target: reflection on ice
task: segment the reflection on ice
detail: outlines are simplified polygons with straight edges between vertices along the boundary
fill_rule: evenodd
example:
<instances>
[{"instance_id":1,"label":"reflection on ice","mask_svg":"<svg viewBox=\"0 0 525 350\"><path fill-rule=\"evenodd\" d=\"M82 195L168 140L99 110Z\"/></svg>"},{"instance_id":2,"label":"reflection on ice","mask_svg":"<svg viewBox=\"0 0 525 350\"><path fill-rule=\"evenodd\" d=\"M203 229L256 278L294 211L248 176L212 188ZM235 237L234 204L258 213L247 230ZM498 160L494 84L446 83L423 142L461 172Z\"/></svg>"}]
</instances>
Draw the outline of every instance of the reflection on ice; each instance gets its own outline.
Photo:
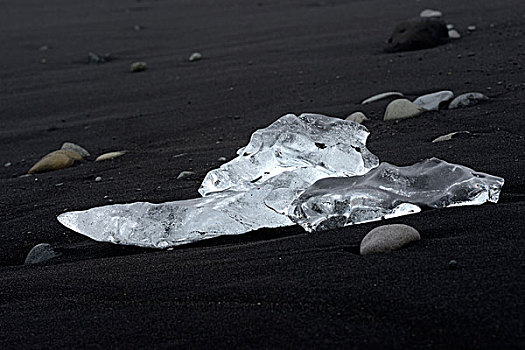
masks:
<instances>
[{"instance_id":1,"label":"reflection on ice","mask_svg":"<svg viewBox=\"0 0 525 350\"><path fill-rule=\"evenodd\" d=\"M466 205L478 205L488 201L497 202L503 182L502 178L476 172L464 166L451 164L436 158L431 158L410 166L397 167L385 162L365 175L348 178L339 177L322 179L313 184L295 200L288 210L289 217L308 231L323 230L420 212L422 207L439 208Z\"/></svg>"},{"instance_id":2,"label":"reflection on ice","mask_svg":"<svg viewBox=\"0 0 525 350\"><path fill-rule=\"evenodd\" d=\"M378 168L379 160L366 149L367 129L356 123L315 114L289 115L280 118L269 126L254 133L248 145L238 151L238 157L207 174L199 190L201 198L156 204L140 202L99 207L88 210L61 214L58 219L64 226L99 241L158 248L173 246L222 235L240 234L261 228L283 227L297 223L309 231L326 229L417 212L424 206L437 207L478 204L488 201L497 202L503 179L474 171L465 167L444 162L434 158L408 167L396 167L384 162Z\"/></svg>"}]
</instances>

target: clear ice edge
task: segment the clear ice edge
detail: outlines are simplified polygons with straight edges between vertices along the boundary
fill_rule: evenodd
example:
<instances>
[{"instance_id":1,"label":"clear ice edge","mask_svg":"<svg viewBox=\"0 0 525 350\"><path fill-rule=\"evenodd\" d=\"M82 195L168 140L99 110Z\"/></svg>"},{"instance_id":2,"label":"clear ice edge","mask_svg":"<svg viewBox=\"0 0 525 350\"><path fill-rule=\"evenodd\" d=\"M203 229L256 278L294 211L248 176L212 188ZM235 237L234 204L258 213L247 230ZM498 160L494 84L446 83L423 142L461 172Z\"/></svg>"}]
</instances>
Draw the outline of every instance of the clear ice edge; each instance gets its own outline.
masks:
<instances>
[{"instance_id":1,"label":"clear ice edge","mask_svg":"<svg viewBox=\"0 0 525 350\"><path fill-rule=\"evenodd\" d=\"M156 204L144 202L103 206L83 211L66 212L58 216L59 222L71 229L98 241L155 248L165 248L220 236L240 234L262 228L274 228L298 224L310 232L416 213L424 206L438 208L449 206L482 204L487 201L497 202L504 180L498 177L476 172L464 166L451 164L435 158L429 159L408 167L397 167L387 163L379 164L379 159L365 147L369 132L365 127L357 123L315 114L287 114L267 127L254 132L248 145L238 150L236 158L207 174L198 190L202 197Z\"/></svg>"}]
</instances>

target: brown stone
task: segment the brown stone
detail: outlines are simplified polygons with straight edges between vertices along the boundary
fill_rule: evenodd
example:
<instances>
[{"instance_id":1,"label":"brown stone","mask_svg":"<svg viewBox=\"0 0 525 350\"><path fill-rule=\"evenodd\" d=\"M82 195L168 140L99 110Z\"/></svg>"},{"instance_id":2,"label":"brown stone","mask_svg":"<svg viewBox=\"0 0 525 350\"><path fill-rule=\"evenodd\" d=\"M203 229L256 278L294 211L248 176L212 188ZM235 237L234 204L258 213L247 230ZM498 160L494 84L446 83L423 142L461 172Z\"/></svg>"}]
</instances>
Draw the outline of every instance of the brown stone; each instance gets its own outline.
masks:
<instances>
[{"instance_id":1,"label":"brown stone","mask_svg":"<svg viewBox=\"0 0 525 350\"><path fill-rule=\"evenodd\" d=\"M82 156L77 153L73 151L67 150L58 150L52 152L48 154L42 158L35 164L31 168L28 172L28 174L39 173L47 172L67 168L73 165L75 161L82 161Z\"/></svg>"}]
</instances>

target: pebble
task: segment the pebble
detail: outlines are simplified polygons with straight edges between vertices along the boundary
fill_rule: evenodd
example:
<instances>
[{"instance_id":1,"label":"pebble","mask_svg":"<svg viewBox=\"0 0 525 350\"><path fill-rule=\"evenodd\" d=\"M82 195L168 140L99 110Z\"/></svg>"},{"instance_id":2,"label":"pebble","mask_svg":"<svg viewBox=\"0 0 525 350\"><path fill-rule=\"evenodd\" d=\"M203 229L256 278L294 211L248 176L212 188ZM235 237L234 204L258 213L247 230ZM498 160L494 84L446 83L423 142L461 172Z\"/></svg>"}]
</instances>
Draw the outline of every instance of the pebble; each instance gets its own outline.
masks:
<instances>
[{"instance_id":1,"label":"pebble","mask_svg":"<svg viewBox=\"0 0 525 350\"><path fill-rule=\"evenodd\" d=\"M355 112L351 114L344 120L351 121L361 124L364 122L362 121L368 120L364 113L360 112Z\"/></svg>"},{"instance_id":2,"label":"pebble","mask_svg":"<svg viewBox=\"0 0 525 350\"><path fill-rule=\"evenodd\" d=\"M485 95L481 93L475 92L469 92L471 93L467 93L460 95L453 99L451 103L449 104L448 109L454 109L462 107L472 106L477 104L481 101L488 100L489 98Z\"/></svg>"},{"instance_id":3,"label":"pebble","mask_svg":"<svg viewBox=\"0 0 525 350\"><path fill-rule=\"evenodd\" d=\"M227 158L225 157L219 157L218 160L219 162L223 162L227 161Z\"/></svg>"},{"instance_id":4,"label":"pebble","mask_svg":"<svg viewBox=\"0 0 525 350\"><path fill-rule=\"evenodd\" d=\"M65 142L61 147L62 150L68 150L73 151L79 154L84 158L88 157L91 155L90 154L87 150L80 146L76 144L69 142Z\"/></svg>"},{"instance_id":5,"label":"pebble","mask_svg":"<svg viewBox=\"0 0 525 350\"><path fill-rule=\"evenodd\" d=\"M446 28L449 30L454 28L454 25L452 24L448 24L447 23Z\"/></svg>"},{"instance_id":6,"label":"pebble","mask_svg":"<svg viewBox=\"0 0 525 350\"><path fill-rule=\"evenodd\" d=\"M202 59L202 54L198 52L196 52L192 53L189 57L189 61L192 62L197 61Z\"/></svg>"},{"instance_id":7,"label":"pebble","mask_svg":"<svg viewBox=\"0 0 525 350\"><path fill-rule=\"evenodd\" d=\"M461 36L458 31L454 30L456 29L452 29L448 31L448 37L452 39L460 39L461 37Z\"/></svg>"},{"instance_id":8,"label":"pebble","mask_svg":"<svg viewBox=\"0 0 525 350\"><path fill-rule=\"evenodd\" d=\"M81 161L83 160L82 156L77 153L73 151L67 150L58 150L48 154L42 158L35 164L29 169L28 174L40 173L57 170L64 169L69 167L73 165L75 161Z\"/></svg>"},{"instance_id":9,"label":"pebble","mask_svg":"<svg viewBox=\"0 0 525 350\"><path fill-rule=\"evenodd\" d=\"M133 28L135 31L140 31L142 30L142 26L138 25L134 25Z\"/></svg>"},{"instance_id":10,"label":"pebble","mask_svg":"<svg viewBox=\"0 0 525 350\"><path fill-rule=\"evenodd\" d=\"M368 98L362 101L361 104L367 104L384 99L391 97L404 97L404 94L400 92L396 92L392 91L393 92L386 92L375 95Z\"/></svg>"},{"instance_id":11,"label":"pebble","mask_svg":"<svg viewBox=\"0 0 525 350\"><path fill-rule=\"evenodd\" d=\"M436 138L432 141L434 143L439 142L448 141L454 138L458 135L468 135L472 134L468 131L457 131L459 132L454 132L444 135L440 136Z\"/></svg>"},{"instance_id":12,"label":"pebble","mask_svg":"<svg viewBox=\"0 0 525 350\"><path fill-rule=\"evenodd\" d=\"M102 181L102 177L99 176L95 178L95 182L99 182Z\"/></svg>"},{"instance_id":13,"label":"pebble","mask_svg":"<svg viewBox=\"0 0 525 350\"><path fill-rule=\"evenodd\" d=\"M177 180L184 179L188 178L196 174L192 171L183 171L177 176Z\"/></svg>"},{"instance_id":14,"label":"pebble","mask_svg":"<svg viewBox=\"0 0 525 350\"><path fill-rule=\"evenodd\" d=\"M448 268L451 270L453 270L457 269L458 265L457 261L455 260L450 260L448 264Z\"/></svg>"},{"instance_id":15,"label":"pebble","mask_svg":"<svg viewBox=\"0 0 525 350\"><path fill-rule=\"evenodd\" d=\"M426 110L406 99L398 99L391 102L386 108L384 116L384 120L393 120L409 118L418 116Z\"/></svg>"},{"instance_id":16,"label":"pebble","mask_svg":"<svg viewBox=\"0 0 525 350\"><path fill-rule=\"evenodd\" d=\"M58 256L62 255L54 250L50 244L44 243L40 243L31 249L27 256L25 260L24 265L29 265L43 262Z\"/></svg>"},{"instance_id":17,"label":"pebble","mask_svg":"<svg viewBox=\"0 0 525 350\"><path fill-rule=\"evenodd\" d=\"M147 63L145 62L135 62L130 65L130 71L133 72L141 72L146 70L147 68Z\"/></svg>"},{"instance_id":18,"label":"pebble","mask_svg":"<svg viewBox=\"0 0 525 350\"><path fill-rule=\"evenodd\" d=\"M433 110L437 110L441 109L444 105L454 97L454 92L446 90L445 91L441 91L421 96L414 100L413 103L429 111Z\"/></svg>"},{"instance_id":19,"label":"pebble","mask_svg":"<svg viewBox=\"0 0 525 350\"><path fill-rule=\"evenodd\" d=\"M390 225L385 225L377 227L370 231L363 239L360 245L360 255L366 255L376 253L393 251L403 247L410 243L421 239L419 232L414 228L410 226L402 224L392 224Z\"/></svg>"},{"instance_id":20,"label":"pebble","mask_svg":"<svg viewBox=\"0 0 525 350\"><path fill-rule=\"evenodd\" d=\"M475 27L477 26L471 25L467 27L467 30L473 32L471 31L475 31L477 28Z\"/></svg>"},{"instance_id":21,"label":"pebble","mask_svg":"<svg viewBox=\"0 0 525 350\"><path fill-rule=\"evenodd\" d=\"M13 164L10 162L6 162L5 164L4 162L4 167L9 167Z\"/></svg>"},{"instance_id":22,"label":"pebble","mask_svg":"<svg viewBox=\"0 0 525 350\"><path fill-rule=\"evenodd\" d=\"M122 156L123 155L127 153L126 151L114 151L116 152L111 152L105 153L99 156L94 160L96 161L100 161L107 160Z\"/></svg>"},{"instance_id":23,"label":"pebble","mask_svg":"<svg viewBox=\"0 0 525 350\"><path fill-rule=\"evenodd\" d=\"M427 9L425 9L420 13L420 17L425 18L438 18L442 17L442 12L437 10Z\"/></svg>"},{"instance_id":24,"label":"pebble","mask_svg":"<svg viewBox=\"0 0 525 350\"><path fill-rule=\"evenodd\" d=\"M403 22L396 26L391 36L388 40L385 49L386 52L395 52L417 50L431 48L445 43L449 40L448 31L446 27L446 23L439 19L435 18L418 18Z\"/></svg>"}]
</instances>

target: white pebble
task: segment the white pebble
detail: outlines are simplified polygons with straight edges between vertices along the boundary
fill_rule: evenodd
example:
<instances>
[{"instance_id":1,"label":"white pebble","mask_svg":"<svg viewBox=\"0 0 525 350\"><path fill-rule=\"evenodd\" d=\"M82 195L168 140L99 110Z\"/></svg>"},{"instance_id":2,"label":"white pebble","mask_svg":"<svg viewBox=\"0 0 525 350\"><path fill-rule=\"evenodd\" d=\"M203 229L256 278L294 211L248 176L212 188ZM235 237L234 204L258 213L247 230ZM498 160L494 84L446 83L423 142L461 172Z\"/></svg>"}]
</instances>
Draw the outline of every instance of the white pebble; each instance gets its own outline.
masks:
<instances>
[{"instance_id":1,"label":"white pebble","mask_svg":"<svg viewBox=\"0 0 525 350\"><path fill-rule=\"evenodd\" d=\"M393 120L409 118L418 116L420 114L425 111L425 109L417 105L406 99L398 99L391 102L386 108L384 116L384 120Z\"/></svg>"},{"instance_id":2,"label":"white pebble","mask_svg":"<svg viewBox=\"0 0 525 350\"><path fill-rule=\"evenodd\" d=\"M453 132L445 135L440 136L436 138L432 141L433 143L446 141L450 140L455 137L454 136L463 134L465 135L471 133L468 131L461 131L457 132Z\"/></svg>"},{"instance_id":3,"label":"white pebble","mask_svg":"<svg viewBox=\"0 0 525 350\"><path fill-rule=\"evenodd\" d=\"M385 92L370 97L362 101L361 104L366 104L370 103L383 99L391 97L404 97L404 94L400 92Z\"/></svg>"},{"instance_id":4,"label":"white pebble","mask_svg":"<svg viewBox=\"0 0 525 350\"><path fill-rule=\"evenodd\" d=\"M95 182L99 182L102 181L102 177L99 176L95 178Z\"/></svg>"},{"instance_id":5,"label":"white pebble","mask_svg":"<svg viewBox=\"0 0 525 350\"><path fill-rule=\"evenodd\" d=\"M218 160L220 162L224 162L228 159L225 157L219 157Z\"/></svg>"},{"instance_id":6,"label":"white pebble","mask_svg":"<svg viewBox=\"0 0 525 350\"><path fill-rule=\"evenodd\" d=\"M476 26L472 25L471 25L467 27L468 31L475 31L477 29Z\"/></svg>"},{"instance_id":7,"label":"white pebble","mask_svg":"<svg viewBox=\"0 0 525 350\"><path fill-rule=\"evenodd\" d=\"M202 59L202 54L198 52L195 52L190 55L189 60L190 62L197 61Z\"/></svg>"},{"instance_id":8,"label":"white pebble","mask_svg":"<svg viewBox=\"0 0 525 350\"><path fill-rule=\"evenodd\" d=\"M368 120L364 113L360 112L355 112L351 114L344 120L351 121L361 124L364 122L362 121Z\"/></svg>"},{"instance_id":9,"label":"white pebble","mask_svg":"<svg viewBox=\"0 0 525 350\"><path fill-rule=\"evenodd\" d=\"M101 155L96 158L95 161L101 161L111 159L122 156L123 155L127 153L126 151L117 151L115 152L109 152Z\"/></svg>"},{"instance_id":10,"label":"white pebble","mask_svg":"<svg viewBox=\"0 0 525 350\"><path fill-rule=\"evenodd\" d=\"M454 39L460 39L461 37L461 36L458 31L457 31L454 29L448 31L449 38Z\"/></svg>"},{"instance_id":11,"label":"white pebble","mask_svg":"<svg viewBox=\"0 0 525 350\"><path fill-rule=\"evenodd\" d=\"M428 9L424 9L420 14L420 17L425 18L437 18L442 17L442 12L437 10Z\"/></svg>"},{"instance_id":12,"label":"white pebble","mask_svg":"<svg viewBox=\"0 0 525 350\"><path fill-rule=\"evenodd\" d=\"M9 167L13 164L10 162L6 162L4 165L4 167Z\"/></svg>"},{"instance_id":13,"label":"white pebble","mask_svg":"<svg viewBox=\"0 0 525 350\"><path fill-rule=\"evenodd\" d=\"M183 171L177 176L177 180L184 179L188 178L196 174L194 173L196 172L188 171Z\"/></svg>"}]
</instances>

